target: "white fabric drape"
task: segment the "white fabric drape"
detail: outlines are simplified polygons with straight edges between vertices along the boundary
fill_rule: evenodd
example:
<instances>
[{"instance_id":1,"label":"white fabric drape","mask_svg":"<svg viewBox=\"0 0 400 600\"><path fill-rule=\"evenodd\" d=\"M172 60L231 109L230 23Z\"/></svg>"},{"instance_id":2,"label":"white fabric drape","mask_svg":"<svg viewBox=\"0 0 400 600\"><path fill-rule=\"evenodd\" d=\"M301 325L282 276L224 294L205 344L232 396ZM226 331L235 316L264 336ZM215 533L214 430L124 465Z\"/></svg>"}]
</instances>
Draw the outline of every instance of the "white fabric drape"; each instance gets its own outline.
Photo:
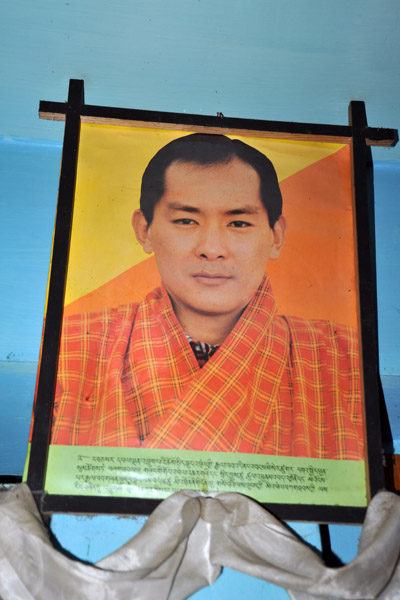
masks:
<instances>
[{"instance_id":1,"label":"white fabric drape","mask_svg":"<svg viewBox=\"0 0 400 600\"><path fill-rule=\"evenodd\" d=\"M300 540L283 524L251 500L234 493L220 493L206 497L200 493L188 491L178 492L162 502L149 518L141 532L119 549L94 565L72 560L53 548L27 485L21 484L8 491L0 493L0 600L86 600L182 600L216 580L223 565L260 578L285 588L293 600L370 600L400 600L400 497L388 492L380 492L370 503L360 539L358 556L346 566L336 569L326 567L316 553Z\"/></svg>"}]
</instances>

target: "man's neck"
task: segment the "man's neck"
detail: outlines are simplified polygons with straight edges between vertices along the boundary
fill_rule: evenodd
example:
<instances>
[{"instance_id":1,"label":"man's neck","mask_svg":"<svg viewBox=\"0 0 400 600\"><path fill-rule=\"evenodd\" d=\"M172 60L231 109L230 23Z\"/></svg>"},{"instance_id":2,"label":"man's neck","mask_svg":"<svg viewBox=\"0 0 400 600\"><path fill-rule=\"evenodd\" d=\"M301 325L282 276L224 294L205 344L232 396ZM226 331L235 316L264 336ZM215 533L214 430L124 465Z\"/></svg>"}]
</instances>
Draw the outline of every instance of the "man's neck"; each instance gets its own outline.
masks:
<instances>
[{"instance_id":1,"label":"man's neck","mask_svg":"<svg viewBox=\"0 0 400 600\"><path fill-rule=\"evenodd\" d=\"M218 315L196 314L190 314L180 311L175 310L175 314L183 329L194 341L204 342L210 345L219 345L223 343L235 325L243 311L235 315Z\"/></svg>"}]
</instances>

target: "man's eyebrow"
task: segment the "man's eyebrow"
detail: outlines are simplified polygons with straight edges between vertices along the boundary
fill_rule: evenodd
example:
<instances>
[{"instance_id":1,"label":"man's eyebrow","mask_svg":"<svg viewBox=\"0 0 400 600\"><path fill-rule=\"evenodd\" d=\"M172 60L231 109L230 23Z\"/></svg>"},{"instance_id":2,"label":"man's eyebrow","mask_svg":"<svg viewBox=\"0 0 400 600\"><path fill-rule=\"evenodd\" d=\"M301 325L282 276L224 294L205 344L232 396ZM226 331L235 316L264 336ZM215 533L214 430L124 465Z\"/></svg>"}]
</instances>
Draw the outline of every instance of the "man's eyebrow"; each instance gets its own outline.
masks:
<instances>
[{"instance_id":1,"label":"man's eyebrow","mask_svg":"<svg viewBox=\"0 0 400 600\"><path fill-rule=\"evenodd\" d=\"M228 212L225 214L231 215L236 215L249 214L247 215L259 214L260 211L258 207L250 205L245 205L245 206L227 211Z\"/></svg>"},{"instance_id":2,"label":"man's eyebrow","mask_svg":"<svg viewBox=\"0 0 400 600\"><path fill-rule=\"evenodd\" d=\"M169 210L175 210L182 211L190 213L199 213L200 211L201 210L196 207L189 205L182 204L178 202L169 202L167 206Z\"/></svg>"},{"instance_id":3,"label":"man's eyebrow","mask_svg":"<svg viewBox=\"0 0 400 600\"><path fill-rule=\"evenodd\" d=\"M232 216L237 215L252 215L259 214L260 210L259 207L251 205L244 205L244 206L226 211L226 215ZM194 214L198 214L202 211L197 207L190 205L183 204L178 202L169 202L167 206L169 210L174 210L181 211Z\"/></svg>"}]
</instances>

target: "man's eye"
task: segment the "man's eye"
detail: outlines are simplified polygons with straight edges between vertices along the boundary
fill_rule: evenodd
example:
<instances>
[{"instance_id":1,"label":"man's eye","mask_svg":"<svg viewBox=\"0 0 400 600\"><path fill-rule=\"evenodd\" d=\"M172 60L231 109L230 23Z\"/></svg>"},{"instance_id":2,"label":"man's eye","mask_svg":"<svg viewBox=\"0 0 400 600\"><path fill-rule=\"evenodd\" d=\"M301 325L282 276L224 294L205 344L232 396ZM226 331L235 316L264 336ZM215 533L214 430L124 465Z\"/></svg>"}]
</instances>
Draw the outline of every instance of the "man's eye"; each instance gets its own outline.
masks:
<instances>
[{"instance_id":1,"label":"man's eye","mask_svg":"<svg viewBox=\"0 0 400 600\"><path fill-rule=\"evenodd\" d=\"M172 222L176 224L189 225L193 224L196 222L192 219L188 218L179 218L181 219L176 219Z\"/></svg>"},{"instance_id":2,"label":"man's eye","mask_svg":"<svg viewBox=\"0 0 400 600\"><path fill-rule=\"evenodd\" d=\"M229 226L235 228L244 228L253 226L251 224L251 223L243 221L234 221L230 223Z\"/></svg>"}]
</instances>

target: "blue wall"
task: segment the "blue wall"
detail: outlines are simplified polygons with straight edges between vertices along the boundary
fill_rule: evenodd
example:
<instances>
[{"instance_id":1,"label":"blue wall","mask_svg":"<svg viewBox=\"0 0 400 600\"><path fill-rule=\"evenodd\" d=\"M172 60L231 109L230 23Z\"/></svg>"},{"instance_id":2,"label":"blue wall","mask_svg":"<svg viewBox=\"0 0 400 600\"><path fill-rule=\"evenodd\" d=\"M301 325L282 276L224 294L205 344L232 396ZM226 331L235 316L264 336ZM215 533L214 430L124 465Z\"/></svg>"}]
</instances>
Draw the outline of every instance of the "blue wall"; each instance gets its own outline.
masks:
<instances>
[{"instance_id":1,"label":"blue wall","mask_svg":"<svg viewBox=\"0 0 400 600\"><path fill-rule=\"evenodd\" d=\"M2 268L2 292L0 296L0 474L18 474L22 472L34 386L57 193L63 124L37 119L38 99L65 101L69 77L85 79L87 103L204 114L222 112L227 116L319 122L346 123L348 102L352 99L365 99L371 126L400 127L400 75L398 70L400 6L397 0L302 0L114 0L44 0L39 3L28 0L14 0L3 5L0 28L3 49L0 68L3 91L0 98L0 257ZM396 449L400 453L400 360L397 349L400 336L400 257L400 220L398 196L400 187L400 149L373 149L375 164L380 363ZM139 529L143 520L102 517L90 518L58 515L52 518L52 527L61 543L78 556L93 561L112 551ZM196 598L288 598L286 593L264 582L227 570L212 588L198 592ZM334 550L347 562L356 552L359 527L330 526ZM319 545L316 525L296 525L296 529L311 543Z\"/></svg>"},{"instance_id":2,"label":"blue wall","mask_svg":"<svg viewBox=\"0 0 400 600\"><path fill-rule=\"evenodd\" d=\"M87 103L200 114L216 114L218 110L227 116L312 122L344 123L347 118L347 108L349 100L366 100L370 124L375 126L400 127L400 118L397 99L400 95L398 60L400 53L399 19L400 7L396 0L269 0L51 0L15 0L2 3L0 30L4 59L0 61L0 72L5 92L0 97L0 135L27 138L61 139L61 125L36 120L37 99L64 101L66 97L66 83L70 76L86 80ZM381 160L400 160L400 148L392 152L380 148L374 155Z\"/></svg>"}]
</instances>

